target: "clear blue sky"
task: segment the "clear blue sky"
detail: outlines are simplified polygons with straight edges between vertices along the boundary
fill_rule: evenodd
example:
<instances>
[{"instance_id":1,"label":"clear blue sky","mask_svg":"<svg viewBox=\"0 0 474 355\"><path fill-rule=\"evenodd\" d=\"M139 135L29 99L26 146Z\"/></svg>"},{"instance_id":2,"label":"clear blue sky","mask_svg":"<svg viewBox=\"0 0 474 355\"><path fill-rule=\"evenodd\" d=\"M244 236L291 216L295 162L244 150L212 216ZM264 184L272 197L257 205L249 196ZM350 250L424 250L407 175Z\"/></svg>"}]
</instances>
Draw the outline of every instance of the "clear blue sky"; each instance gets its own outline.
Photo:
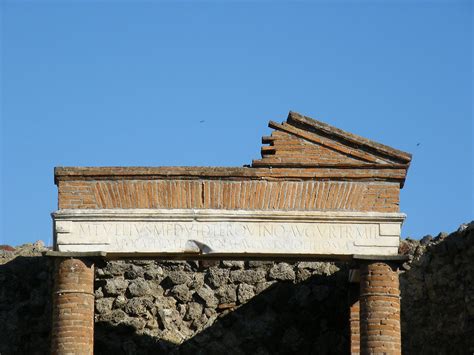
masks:
<instances>
[{"instance_id":1,"label":"clear blue sky","mask_svg":"<svg viewBox=\"0 0 474 355\"><path fill-rule=\"evenodd\" d=\"M268 120L284 121L290 109L396 148L413 153L413 159L401 197L401 210L409 215L401 234L418 238L424 235L455 230L459 224L473 220L473 184L472 29L473 9L471 1L402 1L271 2L267 1L161 2L72 1L67 3L38 1L2 1L1 54L1 221L0 242L16 245L41 239L51 244L51 212L56 209L57 189L53 182L53 166L143 166L188 165L241 166L259 157L261 136L269 133Z\"/></svg>"}]
</instances>

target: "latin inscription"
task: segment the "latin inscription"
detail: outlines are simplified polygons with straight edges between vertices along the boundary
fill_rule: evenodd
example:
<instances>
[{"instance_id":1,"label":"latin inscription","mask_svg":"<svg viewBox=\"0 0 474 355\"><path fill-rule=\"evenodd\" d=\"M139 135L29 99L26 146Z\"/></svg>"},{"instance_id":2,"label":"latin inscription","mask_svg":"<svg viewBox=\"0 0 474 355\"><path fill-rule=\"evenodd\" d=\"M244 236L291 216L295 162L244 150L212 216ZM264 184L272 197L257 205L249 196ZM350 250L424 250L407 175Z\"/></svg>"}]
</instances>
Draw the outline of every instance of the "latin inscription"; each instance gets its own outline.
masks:
<instances>
[{"instance_id":1,"label":"latin inscription","mask_svg":"<svg viewBox=\"0 0 474 355\"><path fill-rule=\"evenodd\" d=\"M325 252L338 253L346 253L353 252L355 245L372 246L377 245L377 241L380 237L378 224L321 223L237 222L147 222L73 222L69 233L58 236L58 244L102 244L101 250L110 251L173 252L189 252L189 245L194 246L195 252L204 253L300 253L304 254Z\"/></svg>"},{"instance_id":2,"label":"latin inscription","mask_svg":"<svg viewBox=\"0 0 474 355\"><path fill-rule=\"evenodd\" d=\"M304 212L286 211L162 210L113 210L69 210L59 211L53 214L55 225L55 246L58 251L75 252L100 251L132 256L136 253L149 253L155 256L170 254L177 257L181 256L203 258L222 255L249 258L263 256L332 255L393 255L398 253L399 231L404 215L396 213L318 211Z\"/></svg>"},{"instance_id":3,"label":"latin inscription","mask_svg":"<svg viewBox=\"0 0 474 355\"><path fill-rule=\"evenodd\" d=\"M126 237L135 236L158 237L180 237L184 235L191 238L214 238L250 237L303 238L348 238L352 239L360 237L361 238L372 239L378 237L377 224L356 225L352 224L306 223L290 223L286 224L280 223L265 224L261 223L223 222L208 223L192 222L188 223L170 222L115 222L89 223L79 223L80 235L97 237L104 236L112 236Z\"/></svg>"}]
</instances>

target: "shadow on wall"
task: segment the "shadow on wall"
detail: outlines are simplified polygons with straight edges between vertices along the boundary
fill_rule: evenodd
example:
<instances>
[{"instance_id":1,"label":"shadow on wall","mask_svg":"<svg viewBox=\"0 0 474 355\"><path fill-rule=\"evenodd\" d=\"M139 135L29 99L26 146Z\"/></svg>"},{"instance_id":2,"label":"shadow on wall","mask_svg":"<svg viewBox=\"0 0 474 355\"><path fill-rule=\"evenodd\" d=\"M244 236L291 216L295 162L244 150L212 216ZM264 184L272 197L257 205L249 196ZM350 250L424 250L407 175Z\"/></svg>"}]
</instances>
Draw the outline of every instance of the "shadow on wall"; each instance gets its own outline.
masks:
<instances>
[{"instance_id":1,"label":"shadow on wall","mask_svg":"<svg viewBox=\"0 0 474 355\"><path fill-rule=\"evenodd\" d=\"M49 354L49 339L51 320L51 271L49 259L40 256L20 256L0 266L0 354L4 355L11 354Z\"/></svg>"},{"instance_id":2,"label":"shadow on wall","mask_svg":"<svg viewBox=\"0 0 474 355\"><path fill-rule=\"evenodd\" d=\"M106 322L96 323L95 351L98 354L278 354L339 354L348 353L348 317L346 284L347 280L347 270L343 269L329 276L317 275L299 283L285 282L281 281L271 286L236 309L230 306L222 312L212 325L181 344L175 344L145 335L137 335L133 326L121 324L114 326Z\"/></svg>"},{"instance_id":3,"label":"shadow on wall","mask_svg":"<svg viewBox=\"0 0 474 355\"><path fill-rule=\"evenodd\" d=\"M346 291L347 271L345 268L329 276L318 274L297 283L281 281L275 283L236 309L233 304L216 306L218 316L211 325L180 344L167 339L161 339L138 333L133 325L122 323L114 325L109 322L96 322L95 331L95 354L102 354L253 354L272 354L305 353L331 354L347 353L347 295ZM51 317L52 281L52 264L50 259L40 256L17 256L13 259L0 265L0 351L1 355L16 354L49 354ZM127 315L128 320L140 318ZM199 272L208 272L206 267Z\"/></svg>"}]
</instances>

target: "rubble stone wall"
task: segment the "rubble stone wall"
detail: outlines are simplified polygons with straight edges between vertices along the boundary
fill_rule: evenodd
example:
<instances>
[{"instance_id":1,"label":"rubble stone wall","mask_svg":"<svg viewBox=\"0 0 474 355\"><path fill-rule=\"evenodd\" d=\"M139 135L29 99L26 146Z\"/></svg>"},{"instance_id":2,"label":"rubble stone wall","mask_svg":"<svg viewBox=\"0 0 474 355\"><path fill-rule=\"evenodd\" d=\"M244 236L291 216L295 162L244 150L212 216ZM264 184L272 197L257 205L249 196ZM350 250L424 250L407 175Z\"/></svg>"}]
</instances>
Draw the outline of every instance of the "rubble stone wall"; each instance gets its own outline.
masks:
<instances>
[{"instance_id":1,"label":"rubble stone wall","mask_svg":"<svg viewBox=\"0 0 474 355\"><path fill-rule=\"evenodd\" d=\"M223 354L349 353L348 270L351 265L319 262L244 262L238 261L192 262L142 260L138 261L115 261L96 265L95 280L95 353L136 354ZM442 234L435 238L425 237L421 241L407 240L401 242L400 251L411 256L400 276L402 296L402 338L404 354L438 353L474 353L474 223L462 227L450 235ZM52 262L40 255L46 248L39 242L13 249L4 246L0 252L0 354L47 354L50 342L52 287Z\"/></svg>"},{"instance_id":2,"label":"rubble stone wall","mask_svg":"<svg viewBox=\"0 0 474 355\"><path fill-rule=\"evenodd\" d=\"M402 340L405 353L414 354L474 354L474 221L467 225L462 225L457 232L450 234L442 233L434 239L428 235L420 241L406 240L401 244L401 251L412 256L411 262L405 265L407 270L400 277L400 285L402 293L401 305L402 319Z\"/></svg>"}]
</instances>

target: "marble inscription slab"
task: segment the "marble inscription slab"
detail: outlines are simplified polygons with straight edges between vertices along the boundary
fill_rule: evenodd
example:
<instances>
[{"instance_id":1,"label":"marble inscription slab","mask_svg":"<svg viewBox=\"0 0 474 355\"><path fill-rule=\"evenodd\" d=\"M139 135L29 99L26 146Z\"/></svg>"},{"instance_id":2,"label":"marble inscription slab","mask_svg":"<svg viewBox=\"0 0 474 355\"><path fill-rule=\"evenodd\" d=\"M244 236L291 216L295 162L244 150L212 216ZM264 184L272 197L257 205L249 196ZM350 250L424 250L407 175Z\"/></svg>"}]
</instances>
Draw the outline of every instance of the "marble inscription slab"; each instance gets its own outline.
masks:
<instances>
[{"instance_id":1,"label":"marble inscription slab","mask_svg":"<svg viewBox=\"0 0 474 355\"><path fill-rule=\"evenodd\" d=\"M398 251L400 228L405 216L399 213L313 212L217 210L115 210L59 210L53 214L55 230L55 249L64 252L99 251L131 255L135 253L149 253L157 256L162 255L230 256L243 257L281 255L291 256L306 255L330 256L337 255L396 255Z\"/></svg>"}]
</instances>

